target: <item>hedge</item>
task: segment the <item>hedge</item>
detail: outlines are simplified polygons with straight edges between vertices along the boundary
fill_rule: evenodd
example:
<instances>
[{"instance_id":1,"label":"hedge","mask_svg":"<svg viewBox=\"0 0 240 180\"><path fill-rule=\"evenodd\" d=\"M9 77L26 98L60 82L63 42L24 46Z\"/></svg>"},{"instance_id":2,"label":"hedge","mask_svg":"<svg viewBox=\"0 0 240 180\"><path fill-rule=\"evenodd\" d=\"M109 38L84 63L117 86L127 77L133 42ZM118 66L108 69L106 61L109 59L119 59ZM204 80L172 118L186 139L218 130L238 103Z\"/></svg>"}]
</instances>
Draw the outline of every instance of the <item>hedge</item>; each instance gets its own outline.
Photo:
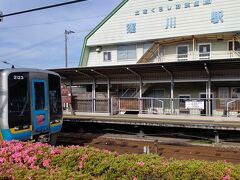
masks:
<instances>
[{"instance_id":1,"label":"hedge","mask_svg":"<svg viewBox=\"0 0 240 180\"><path fill-rule=\"evenodd\" d=\"M217 179L229 180L240 179L240 165L235 165L226 161L219 161L215 162L195 160L184 160L166 159L157 155L151 154L147 155L143 154L138 155L134 154L127 154L121 155L105 150L101 150L89 147L70 146L68 147L54 147L47 144L13 141L2 141L0 144L0 179L74 179L90 179L109 180L114 179L138 180L147 179L180 180L189 179L202 180Z\"/></svg>"}]
</instances>

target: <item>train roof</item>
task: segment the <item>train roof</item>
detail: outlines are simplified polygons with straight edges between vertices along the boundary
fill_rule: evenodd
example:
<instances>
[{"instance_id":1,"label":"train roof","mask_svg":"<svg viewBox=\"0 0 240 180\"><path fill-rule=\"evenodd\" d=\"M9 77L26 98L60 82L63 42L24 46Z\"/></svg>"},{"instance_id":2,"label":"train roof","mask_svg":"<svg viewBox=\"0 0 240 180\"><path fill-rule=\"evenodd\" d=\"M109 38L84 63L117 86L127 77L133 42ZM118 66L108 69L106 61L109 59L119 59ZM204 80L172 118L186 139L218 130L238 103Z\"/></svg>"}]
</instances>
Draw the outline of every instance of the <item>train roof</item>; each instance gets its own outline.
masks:
<instances>
[{"instance_id":1,"label":"train roof","mask_svg":"<svg viewBox=\"0 0 240 180\"><path fill-rule=\"evenodd\" d=\"M7 72L9 73L14 72L35 72L44 73L58 75L59 77L59 74L53 71L47 70L38 69L30 68L8 68L6 69L0 69L0 73Z\"/></svg>"}]
</instances>

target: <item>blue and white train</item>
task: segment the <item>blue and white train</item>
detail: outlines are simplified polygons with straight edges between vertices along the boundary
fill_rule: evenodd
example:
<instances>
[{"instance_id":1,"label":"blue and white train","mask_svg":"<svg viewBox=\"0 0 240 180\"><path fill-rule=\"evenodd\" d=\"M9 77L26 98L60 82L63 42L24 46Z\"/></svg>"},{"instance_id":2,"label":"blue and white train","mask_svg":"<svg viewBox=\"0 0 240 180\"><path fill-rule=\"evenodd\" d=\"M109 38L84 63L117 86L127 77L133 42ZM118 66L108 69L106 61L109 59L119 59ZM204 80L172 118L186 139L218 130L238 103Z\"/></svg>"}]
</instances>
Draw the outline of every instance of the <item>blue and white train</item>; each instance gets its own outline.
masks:
<instances>
[{"instance_id":1,"label":"blue and white train","mask_svg":"<svg viewBox=\"0 0 240 180\"><path fill-rule=\"evenodd\" d=\"M61 85L60 76L56 73L50 71L33 69L13 69L8 69L0 70L0 138L6 140L11 140L15 139L20 140L26 140L33 139L37 141L54 143L56 142L57 134L61 131L62 125L62 114Z\"/></svg>"}]
</instances>

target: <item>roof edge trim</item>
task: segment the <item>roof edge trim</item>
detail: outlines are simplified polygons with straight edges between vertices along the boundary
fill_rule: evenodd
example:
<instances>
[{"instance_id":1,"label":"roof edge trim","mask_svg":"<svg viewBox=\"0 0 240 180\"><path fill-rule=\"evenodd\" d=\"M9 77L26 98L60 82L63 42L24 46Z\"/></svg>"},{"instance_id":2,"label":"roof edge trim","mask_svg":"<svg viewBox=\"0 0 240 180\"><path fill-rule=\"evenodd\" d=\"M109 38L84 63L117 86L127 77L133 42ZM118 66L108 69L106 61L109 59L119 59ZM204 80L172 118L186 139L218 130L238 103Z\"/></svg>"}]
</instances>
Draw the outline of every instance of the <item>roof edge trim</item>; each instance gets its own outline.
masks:
<instances>
[{"instance_id":1,"label":"roof edge trim","mask_svg":"<svg viewBox=\"0 0 240 180\"><path fill-rule=\"evenodd\" d=\"M87 51L89 51L89 47L86 47L87 42L90 37L100 28L116 13L130 0L124 0L111 12L91 31L90 32L84 39L83 46L82 45L82 50L80 58L79 66L85 66L87 65L87 61L89 54L89 52L87 52L87 55L86 52Z\"/></svg>"}]
</instances>

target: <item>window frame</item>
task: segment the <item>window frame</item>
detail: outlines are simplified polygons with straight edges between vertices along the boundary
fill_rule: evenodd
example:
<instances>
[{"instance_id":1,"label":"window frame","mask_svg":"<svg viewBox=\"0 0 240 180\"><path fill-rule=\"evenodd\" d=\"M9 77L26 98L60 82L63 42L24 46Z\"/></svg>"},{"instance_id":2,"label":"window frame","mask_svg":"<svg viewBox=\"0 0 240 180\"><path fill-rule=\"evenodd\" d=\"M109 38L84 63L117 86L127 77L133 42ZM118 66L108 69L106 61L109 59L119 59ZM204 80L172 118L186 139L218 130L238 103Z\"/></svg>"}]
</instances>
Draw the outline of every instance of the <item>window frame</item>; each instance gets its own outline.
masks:
<instances>
[{"instance_id":1,"label":"window frame","mask_svg":"<svg viewBox=\"0 0 240 180\"><path fill-rule=\"evenodd\" d=\"M180 44L182 45L177 45L176 48L176 53L178 61L187 61L189 57L189 44ZM178 55L179 55L178 52L178 48L181 47L187 47L187 57L185 58L179 58Z\"/></svg>"},{"instance_id":2,"label":"window frame","mask_svg":"<svg viewBox=\"0 0 240 180\"><path fill-rule=\"evenodd\" d=\"M133 61L137 59L137 44L128 44L126 45L118 45L117 48L117 61ZM135 48L135 57L133 58L128 58L128 50L129 52L128 48L126 49L127 53L126 56L127 54L127 58L125 59L120 59L119 56L119 48L122 47L131 47L129 46L134 46Z\"/></svg>"},{"instance_id":3,"label":"window frame","mask_svg":"<svg viewBox=\"0 0 240 180\"><path fill-rule=\"evenodd\" d=\"M211 59L212 50L212 46L211 43L198 43L198 54L199 60L206 60ZM200 53L200 46L202 45L210 45L210 49L209 56L202 56L201 58Z\"/></svg>"},{"instance_id":4,"label":"window frame","mask_svg":"<svg viewBox=\"0 0 240 180\"><path fill-rule=\"evenodd\" d=\"M233 43L233 40L229 40L228 43L228 51L235 51L240 52L240 42L238 41L234 41L234 43L237 42L239 43L239 50L234 50L236 49L233 50L234 49L230 50L230 43ZM236 46L234 47L236 48ZM232 47L231 46L231 48L232 48Z\"/></svg>"},{"instance_id":5,"label":"window frame","mask_svg":"<svg viewBox=\"0 0 240 180\"><path fill-rule=\"evenodd\" d=\"M143 54L144 54L150 49L153 44L152 42L146 42L148 43L143 43ZM148 49L146 49L146 52L144 46L146 45L150 45Z\"/></svg>"},{"instance_id":6,"label":"window frame","mask_svg":"<svg viewBox=\"0 0 240 180\"><path fill-rule=\"evenodd\" d=\"M104 51L103 54L103 61L106 62L111 62L112 60L112 52L110 51ZM110 55L110 59L105 59L105 53L107 53L107 57L109 58L109 53Z\"/></svg>"}]
</instances>

